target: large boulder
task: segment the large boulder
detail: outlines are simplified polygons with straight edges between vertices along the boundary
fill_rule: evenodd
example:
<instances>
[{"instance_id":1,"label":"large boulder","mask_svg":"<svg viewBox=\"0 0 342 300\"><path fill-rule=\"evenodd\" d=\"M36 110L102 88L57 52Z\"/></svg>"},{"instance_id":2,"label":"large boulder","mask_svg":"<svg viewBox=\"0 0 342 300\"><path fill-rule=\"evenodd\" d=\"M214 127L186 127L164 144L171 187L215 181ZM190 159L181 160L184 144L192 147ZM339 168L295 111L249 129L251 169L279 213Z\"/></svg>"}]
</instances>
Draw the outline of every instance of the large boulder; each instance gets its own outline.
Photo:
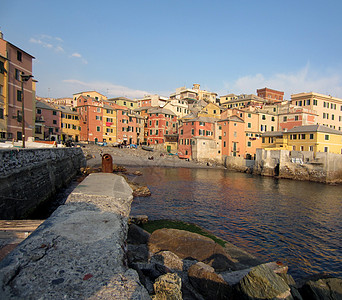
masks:
<instances>
[{"instance_id":1,"label":"large boulder","mask_svg":"<svg viewBox=\"0 0 342 300\"><path fill-rule=\"evenodd\" d=\"M255 299L293 299L290 290L290 288L283 279L279 276L269 267L265 264L264 264L251 268L249 272L234 286L234 295L233 299L246 299L250 300Z\"/></svg>"},{"instance_id":2,"label":"large boulder","mask_svg":"<svg viewBox=\"0 0 342 300\"><path fill-rule=\"evenodd\" d=\"M213 268L201 262L199 262L189 267L188 274L189 280L192 285L198 292L202 294L205 299L230 299L231 287L224 280L221 275L217 274Z\"/></svg>"},{"instance_id":3,"label":"large boulder","mask_svg":"<svg viewBox=\"0 0 342 300\"><path fill-rule=\"evenodd\" d=\"M156 253L160 251L170 251L172 252L182 259L192 259L206 263L213 267L217 272L237 269L231 257L226 252L224 248L209 238L203 236L198 234L176 229L164 229L155 230L151 235L148 243L149 251L152 253Z\"/></svg>"},{"instance_id":4,"label":"large boulder","mask_svg":"<svg viewBox=\"0 0 342 300\"><path fill-rule=\"evenodd\" d=\"M331 300L338 300L342 299L342 278L334 278L327 275L316 275L306 281L299 290L301 295L304 300L326 300L324 299Z\"/></svg>"},{"instance_id":5,"label":"large boulder","mask_svg":"<svg viewBox=\"0 0 342 300\"><path fill-rule=\"evenodd\" d=\"M183 271L183 262L177 255L172 252L168 251L162 251L153 255L150 260L150 263L159 264L166 267L167 268L173 272L179 271Z\"/></svg>"},{"instance_id":6,"label":"large boulder","mask_svg":"<svg viewBox=\"0 0 342 300\"><path fill-rule=\"evenodd\" d=\"M160 300L182 300L181 284L181 280L179 276L177 274L173 273L168 273L157 278L157 279L154 284L155 296L151 299Z\"/></svg>"}]
</instances>

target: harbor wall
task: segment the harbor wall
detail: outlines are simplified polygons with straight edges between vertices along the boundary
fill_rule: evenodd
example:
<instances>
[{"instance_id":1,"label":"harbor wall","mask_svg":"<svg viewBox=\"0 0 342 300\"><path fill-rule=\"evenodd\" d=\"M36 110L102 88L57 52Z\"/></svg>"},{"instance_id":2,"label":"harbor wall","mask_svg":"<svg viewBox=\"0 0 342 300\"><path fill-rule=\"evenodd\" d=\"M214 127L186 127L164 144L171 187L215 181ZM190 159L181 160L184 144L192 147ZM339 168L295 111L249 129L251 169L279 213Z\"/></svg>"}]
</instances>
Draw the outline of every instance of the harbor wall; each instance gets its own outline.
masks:
<instances>
[{"instance_id":1,"label":"harbor wall","mask_svg":"<svg viewBox=\"0 0 342 300\"><path fill-rule=\"evenodd\" d=\"M58 207L56 211L11 253L0 262L0 299L150 299L146 290L141 284L137 272L127 267L126 247L126 240L128 228L128 219L133 198L131 189L123 177L113 174L105 173L89 174L74 190L69 196L65 204Z\"/></svg>"},{"instance_id":2,"label":"harbor wall","mask_svg":"<svg viewBox=\"0 0 342 300\"><path fill-rule=\"evenodd\" d=\"M271 150L257 149L255 165L252 173L265 176L275 176L279 178L283 178L299 180L305 180L326 183L342 183L342 155L338 154L317 152L315 153L308 151Z\"/></svg>"},{"instance_id":3,"label":"harbor wall","mask_svg":"<svg viewBox=\"0 0 342 300\"><path fill-rule=\"evenodd\" d=\"M56 148L34 149L10 149L0 149L0 219L19 219L27 217L37 206L51 198L55 194L57 190L69 183L77 174L81 167L86 167L86 160L81 148Z\"/></svg>"}]
</instances>

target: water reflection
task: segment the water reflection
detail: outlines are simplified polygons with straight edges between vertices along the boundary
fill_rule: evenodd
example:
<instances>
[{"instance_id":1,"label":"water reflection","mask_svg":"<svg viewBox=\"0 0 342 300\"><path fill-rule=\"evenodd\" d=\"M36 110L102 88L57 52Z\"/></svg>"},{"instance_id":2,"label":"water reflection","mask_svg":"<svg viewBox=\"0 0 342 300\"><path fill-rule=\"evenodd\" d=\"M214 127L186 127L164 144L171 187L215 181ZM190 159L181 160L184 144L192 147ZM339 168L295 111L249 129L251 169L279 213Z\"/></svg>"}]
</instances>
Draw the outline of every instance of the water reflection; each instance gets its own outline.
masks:
<instances>
[{"instance_id":1,"label":"water reflection","mask_svg":"<svg viewBox=\"0 0 342 300\"><path fill-rule=\"evenodd\" d=\"M281 260L289 264L291 274L296 278L316 272L326 271L341 276L342 272L340 265L342 255L341 244L342 214L341 204L342 186L332 186L316 183L282 180L239 173L234 173L223 170L203 169L144 168L142 177L136 180L148 185L152 192L152 196L147 198L137 198L132 205L132 214L147 214L150 219L171 218L196 223L264 260Z\"/></svg>"}]
</instances>

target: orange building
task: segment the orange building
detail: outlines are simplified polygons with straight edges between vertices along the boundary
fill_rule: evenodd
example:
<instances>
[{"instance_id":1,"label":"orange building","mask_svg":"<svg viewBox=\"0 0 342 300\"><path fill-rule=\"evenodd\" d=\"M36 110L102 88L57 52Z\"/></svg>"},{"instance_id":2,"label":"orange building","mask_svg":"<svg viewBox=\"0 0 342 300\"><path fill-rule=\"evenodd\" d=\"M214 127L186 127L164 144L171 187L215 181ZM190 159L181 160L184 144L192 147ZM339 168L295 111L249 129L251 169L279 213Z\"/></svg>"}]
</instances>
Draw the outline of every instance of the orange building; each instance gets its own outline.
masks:
<instances>
[{"instance_id":1,"label":"orange building","mask_svg":"<svg viewBox=\"0 0 342 300\"><path fill-rule=\"evenodd\" d=\"M103 115L103 102L95 99L91 97L83 96L79 96L77 99L77 110L79 114L80 118L80 128L81 126L80 135L80 141L93 142L97 143L98 142L103 141L103 125L102 121Z\"/></svg>"},{"instance_id":2,"label":"orange building","mask_svg":"<svg viewBox=\"0 0 342 300\"><path fill-rule=\"evenodd\" d=\"M245 125L243 119L235 115L226 118L218 121L218 123L221 127L222 137L221 136L222 142L222 155L231 156L245 156Z\"/></svg>"}]
</instances>

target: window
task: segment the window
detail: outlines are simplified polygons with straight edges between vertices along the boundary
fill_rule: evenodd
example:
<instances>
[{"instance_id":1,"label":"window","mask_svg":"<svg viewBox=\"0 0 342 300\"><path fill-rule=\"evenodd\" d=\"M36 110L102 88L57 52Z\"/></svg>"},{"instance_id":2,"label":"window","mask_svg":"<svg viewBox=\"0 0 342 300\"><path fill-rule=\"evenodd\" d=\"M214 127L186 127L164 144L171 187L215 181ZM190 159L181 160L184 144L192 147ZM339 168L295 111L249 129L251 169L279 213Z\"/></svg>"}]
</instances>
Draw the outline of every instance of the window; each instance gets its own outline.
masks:
<instances>
[{"instance_id":1,"label":"window","mask_svg":"<svg viewBox=\"0 0 342 300\"><path fill-rule=\"evenodd\" d=\"M247 118L251 118L251 114L249 112L247 116L249 117Z\"/></svg>"},{"instance_id":2,"label":"window","mask_svg":"<svg viewBox=\"0 0 342 300\"><path fill-rule=\"evenodd\" d=\"M3 74L4 74L5 70L4 66L4 62L0 61L0 73Z\"/></svg>"},{"instance_id":3,"label":"window","mask_svg":"<svg viewBox=\"0 0 342 300\"><path fill-rule=\"evenodd\" d=\"M313 105L317 106L318 102L317 99L313 99Z\"/></svg>"},{"instance_id":4,"label":"window","mask_svg":"<svg viewBox=\"0 0 342 300\"><path fill-rule=\"evenodd\" d=\"M251 141L248 141L247 144L248 147L251 147Z\"/></svg>"},{"instance_id":5,"label":"window","mask_svg":"<svg viewBox=\"0 0 342 300\"><path fill-rule=\"evenodd\" d=\"M53 111L53 115L57 115L57 112L55 111Z\"/></svg>"},{"instance_id":6,"label":"window","mask_svg":"<svg viewBox=\"0 0 342 300\"><path fill-rule=\"evenodd\" d=\"M313 151L313 146L309 146L309 151Z\"/></svg>"},{"instance_id":7,"label":"window","mask_svg":"<svg viewBox=\"0 0 342 300\"><path fill-rule=\"evenodd\" d=\"M295 116L295 121L298 121L299 117L297 116Z\"/></svg>"},{"instance_id":8,"label":"window","mask_svg":"<svg viewBox=\"0 0 342 300\"><path fill-rule=\"evenodd\" d=\"M275 121L275 117L273 115L271 118L271 121Z\"/></svg>"},{"instance_id":9,"label":"window","mask_svg":"<svg viewBox=\"0 0 342 300\"><path fill-rule=\"evenodd\" d=\"M286 122L287 120L287 116L284 116L283 118L283 122Z\"/></svg>"},{"instance_id":10,"label":"window","mask_svg":"<svg viewBox=\"0 0 342 300\"><path fill-rule=\"evenodd\" d=\"M101 108L98 107L97 110L97 112L101 112Z\"/></svg>"},{"instance_id":11,"label":"window","mask_svg":"<svg viewBox=\"0 0 342 300\"><path fill-rule=\"evenodd\" d=\"M55 120L53 120L53 124L57 124L57 121Z\"/></svg>"},{"instance_id":12,"label":"window","mask_svg":"<svg viewBox=\"0 0 342 300\"><path fill-rule=\"evenodd\" d=\"M332 120L334 120L334 115L332 113Z\"/></svg>"},{"instance_id":13,"label":"window","mask_svg":"<svg viewBox=\"0 0 342 300\"><path fill-rule=\"evenodd\" d=\"M310 135L310 139L314 139L314 134L311 133Z\"/></svg>"},{"instance_id":14,"label":"window","mask_svg":"<svg viewBox=\"0 0 342 300\"><path fill-rule=\"evenodd\" d=\"M224 147L226 147L226 141L224 141Z\"/></svg>"},{"instance_id":15,"label":"window","mask_svg":"<svg viewBox=\"0 0 342 300\"><path fill-rule=\"evenodd\" d=\"M306 135L305 134L301 134L301 139L303 139L303 141L306 137Z\"/></svg>"},{"instance_id":16,"label":"window","mask_svg":"<svg viewBox=\"0 0 342 300\"><path fill-rule=\"evenodd\" d=\"M327 118L326 117L326 113L323 113L323 119Z\"/></svg>"},{"instance_id":17,"label":"window","mask_svg":"<svg viewBox=\"0 0 342 300\"><path fill-rule=\"evenodd\" d=\"M100 126L97 126L96 129L97 132L100 132Z\"/></svg>"},{"instance_id":18,"label":"window","mask_svg":"<svg viewBox=\"0 0 342 300\"><path fill-rule=\"evenodd\" d=\"M15 70L15 78L16 80L20 80L20 72L21 74L20 70L16 69Z\"/></svg>"},{"instance_id":19,"label":"window","mask_svg":"<svg viewBox=\"0 0 342 300\"><path fill-rule=\"evenodd\" d=\"M271 131L274 131L274 126L271 126Z\"/></svg>"},{"instance_id":20,"label":"window","mask_svg":"<svg viewBox=\"0 0 342 300\"><path fill-rule=\"evenodd\" d=\"M262 120L266 120L266 116L264 115L262 115Z\"/></svg>"},{"instance_id":21,"label":"window","mask_svg":"<svg viewBox=\"0 0 342 300\"><path fill-rule=\"evenodd\" d=\"M4 111L1 107L0 110L0 119L4 119Z\"/></svg>"},{"instance_id":22,"label":"window","mask_svg":"<svg viewBox=\"0 0 342 300\"><path fill-rule=\"evenodd\" d=\"M194 129L192 129L191 132L192 135L194 135Z\"/></svg>"},{"instance_id":23,"label":"window","mask_svg":"<svg viewBox=\"0 0 342 300\"><path fill-rule=\"evenodd\" d=\"M235 130L233 134L235 138L236 136L237 138L237 132Z\"/></svg>"},{"instance_id":24,"label":"window","mask_svg":"<svg viewBox=\"0 0 342 300\"><path fill-rule=\"evenodd\" d=\"M249 128L251 128L251 123L248 123L247 126Z\"/></svg>"},{"instance_id":25,"label":"window","mask_svg":"<svg viewBox=\"0 0 342 300\"><path fill-rule=\"evenodd\" d=\"M22 94L21 90L17 90L17 101L22 101Z\"/></svg>"},{"instance_id":26,"label":"window","mask_svg":"<svg viewBox=\"0 0 342 300\"><path fill-rule=\"evenodd\" d=\"M17 59L18 61L22 61L22 52L18 50L17 51Z\"/></svg>"},{"instance_id":27,"label":"window","mask_svg":"<svg viewBox=\"0 0 342 300\"><path fill-rule=\"evenodd\" d=\"M306 105L310 105L310 99L308 100L306 100Z\"/></svg>"},{"instance_id":28,"label":"window","mask_svg":"<svg viewBox=\"0 0 342 300\"><path fill-rule=\"evenodd\" d=\"M328 152L328 147L324 147L324 152L328 153L326 152Z\"/></svg>"},{"instance_id":29,"label":"window","mask_svg":"<svg viewBox=\"0 0 342 300\"><path fill-rule=\"evenodd\" d=\"M327 141L329 140L329 135L325 135L324 139Z\"/></svg>"}]
</instances>

